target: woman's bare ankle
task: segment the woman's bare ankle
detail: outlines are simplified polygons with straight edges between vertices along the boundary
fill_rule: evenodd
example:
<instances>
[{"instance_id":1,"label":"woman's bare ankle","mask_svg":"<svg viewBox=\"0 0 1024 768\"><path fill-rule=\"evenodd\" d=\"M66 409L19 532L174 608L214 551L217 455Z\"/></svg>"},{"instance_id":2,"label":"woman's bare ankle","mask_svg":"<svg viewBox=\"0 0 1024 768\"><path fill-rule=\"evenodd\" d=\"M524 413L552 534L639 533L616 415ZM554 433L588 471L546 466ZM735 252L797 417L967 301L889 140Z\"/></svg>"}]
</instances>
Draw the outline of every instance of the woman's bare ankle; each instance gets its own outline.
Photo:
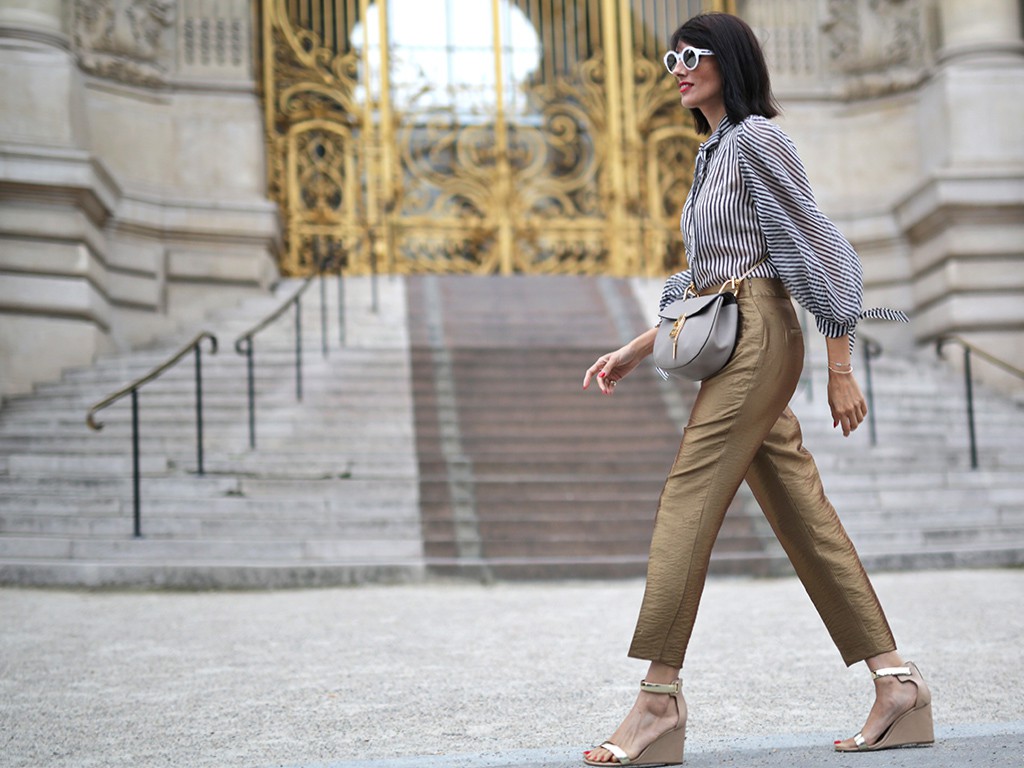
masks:
<instances>
[{"instance_id":1,"label":"woman's bare ankle","mask_svg":"<svg viewBox=\"0 0 1024 768\"><path fill-rule=\"evenodd\" d=\"M662 684L670 684L674 682L679 678L680 668L671 666L658 662L651 662L648 669L647 674L644 679L648 682Z\"/></svg>"},{"instance_id":2,"label":"woman's bare ankle","mask_svg":"<svg viewBox=\"0 0 1024 768\"><path fill-rule=\"evenodd\" d=\"M868 669L873 672L883 668L904 666L904 662L897 650L888 652L871 657L865 660Z\"/></svg>"}]
</instances>

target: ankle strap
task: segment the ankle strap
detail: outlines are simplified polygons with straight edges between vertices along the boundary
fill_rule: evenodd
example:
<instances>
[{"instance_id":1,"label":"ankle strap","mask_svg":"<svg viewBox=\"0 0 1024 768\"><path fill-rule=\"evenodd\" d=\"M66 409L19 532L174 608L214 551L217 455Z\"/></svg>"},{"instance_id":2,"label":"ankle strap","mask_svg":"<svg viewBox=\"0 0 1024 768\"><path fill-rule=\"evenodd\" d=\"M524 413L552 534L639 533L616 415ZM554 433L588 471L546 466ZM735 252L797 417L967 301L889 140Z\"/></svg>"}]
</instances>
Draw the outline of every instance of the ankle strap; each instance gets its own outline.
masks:
<instances>
[{"instance_id":1,"label":"ankle strap","mask_svg":"<svg viewBox=\"0 0 1024 768\"><path fill-rule=\"evenodd\" d=\"M882 677L893 676L908 676L912 674L912 672L909 666L900 667L882 668L877 670L872 673L872 679L874 680Z\"/></svg>"},{"instance_id":2,"label":"ankle strap","mask_svg":"<svg viewBox=\"0 0 1024 768\"><path fill-rule=\"evenodd\" d=\"M681 679L678 679L670 684L652 683L642 680L640 684L640 691L645 692L659 694L667 694L674 695L681 692Z\"/></svg>"}]
</instances>

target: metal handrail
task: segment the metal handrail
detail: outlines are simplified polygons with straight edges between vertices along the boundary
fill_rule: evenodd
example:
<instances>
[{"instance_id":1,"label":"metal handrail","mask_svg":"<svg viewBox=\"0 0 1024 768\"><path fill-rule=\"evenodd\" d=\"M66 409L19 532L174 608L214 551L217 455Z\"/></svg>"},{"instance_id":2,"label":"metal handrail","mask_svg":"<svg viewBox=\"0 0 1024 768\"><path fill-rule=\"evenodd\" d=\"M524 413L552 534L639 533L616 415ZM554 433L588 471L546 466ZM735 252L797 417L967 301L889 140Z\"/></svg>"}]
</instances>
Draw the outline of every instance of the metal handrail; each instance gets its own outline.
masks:
<instances>
[{"instance_id":1,"label":"metal handrail","mask_svg":"<svg viewBox=\"0 0 1024 768\"><path fill-rule=\"evenodd\" d=\"M306 279L298 289L291 296L266 317L237 338L234 343L235 352L246 356L247 367L249 433L249 446L253 450L256 446L254 348L253 339L255 335L268 327L279 318L293 305L295 306L295 346L296 394L297 400L302 401L302 341L301 318L301 298L317 275L312 275Z\"/></svg>"},{"instance_id":2,"label":"metal handrail","mask_svg":"<svg viewBox=\"0 0 1024 768\"><path fill-rule=\"evenodd\" d=\"M314 248L320 281L321 309L321 331L322 353L325 359L328 355L328 346L327 294L325 277L332 272L336 274L338 303L337 315L339 340L340 346L344 347L346 343L345 308L344 268L347 258L345 254L333 240L328 243L327 252L324 253L323 239L320 235L314 237Z\"/></svg>"},{"instance_id":3,"label":"metal handrail","mask_svg":"<svg viewBox=\"0 0 1024 768\"><path fill-rule=\"evenodd\" d=\"M131 382L93 405L87 412L86 422L89 427L96 431L102 430L104 425L96 420L95 414L130 394L132 403L133 498L134 538L141 538L140 451L139 440L138 389L157 378L172 367L190 352L194 352L195 366L197 431L197 456L198 474L204 475L203 444L201 345L204 339L210 340L210 354L216 354L218 347L217 337L207 331L202 331L172 356L143 376Z\"/></svg>"},{"instance_id":4,"label":"metal handrail","mask_svg":"<svg viewBox=\"0 0 1024 768\"><path fill-rule=\"evenodd\" d=\"M272 312L263 319L237 338L235 342L236 348L239 342L246 338L252 337L269 326L283 314L294 303L298 300L305 291L316 276L314 275L305 279L302 284L291 296Z\"/></svg>"},{"instance_id":5,"label":"metal handrail","mask_svg":"<svg viewBox=\"0 0 1024 768\"><path fill-rule=\"evenodd\" d=\"M1012 375L1024 380L1024 371L989 353L955 334L946 334L939 337L936 341L936 352L938 356L944 358L943 349L949 343L957 343L964 349L964 369L970 456L972 469L978 469L977 443L974 410L973 386L971 370L971 357L972 353L989 363Z\"/></svg>"},{"instance_id":6,"label":"metal handrail","mask_svg":"<svg viewBox=\"0 0 1024 768\"><path fill-rule=\"evenodd\" d=\"M863 356L865 372L865 393L868 409L868 420L870 445L877 446L877 431L875 417L873 381L871 365L871 360L879 358L884 350L878 341L864 334L859 334Z\"/></svg>"}]
</instances>

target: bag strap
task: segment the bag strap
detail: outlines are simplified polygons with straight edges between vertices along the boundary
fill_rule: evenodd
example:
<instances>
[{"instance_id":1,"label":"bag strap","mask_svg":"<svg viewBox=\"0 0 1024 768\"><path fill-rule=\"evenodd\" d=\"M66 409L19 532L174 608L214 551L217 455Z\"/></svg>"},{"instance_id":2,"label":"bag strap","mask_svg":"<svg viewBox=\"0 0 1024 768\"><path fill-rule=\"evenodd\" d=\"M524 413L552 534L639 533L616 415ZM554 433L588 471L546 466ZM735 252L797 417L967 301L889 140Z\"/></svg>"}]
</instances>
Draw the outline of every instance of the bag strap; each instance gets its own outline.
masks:
<instances>
[{"instance_id":1,"label":"bag strap","mask_svg":"<svg viewBox=\"0 0 1024 768\"><path fill-rule=\"evenodd\" d=\"M726 286L730 286L734 295L738 290L738 286L745 280L760 266L768 260L767 254L757 262L745 273L739 277L732 277L723 283L718 292L721 293L725 291ZM687 295L692 293L695 298L700 296L695 287L695 282L691 282L684 291L681 298L686 298Z\"/></svg>"},{"instance_id":2,"label":"bag strap","mask_svg":"<svg viewBox=\"0 0 1024 768\"><path fill-rule=\"evenodd\" d=\"M740 277L733 277L723 283L718 292L721 293L725 291L726 286L730 286L733 293L737 294L740 285L760 266L767 261L768 257L766 254Z\"/></svg>"}]
</instances>

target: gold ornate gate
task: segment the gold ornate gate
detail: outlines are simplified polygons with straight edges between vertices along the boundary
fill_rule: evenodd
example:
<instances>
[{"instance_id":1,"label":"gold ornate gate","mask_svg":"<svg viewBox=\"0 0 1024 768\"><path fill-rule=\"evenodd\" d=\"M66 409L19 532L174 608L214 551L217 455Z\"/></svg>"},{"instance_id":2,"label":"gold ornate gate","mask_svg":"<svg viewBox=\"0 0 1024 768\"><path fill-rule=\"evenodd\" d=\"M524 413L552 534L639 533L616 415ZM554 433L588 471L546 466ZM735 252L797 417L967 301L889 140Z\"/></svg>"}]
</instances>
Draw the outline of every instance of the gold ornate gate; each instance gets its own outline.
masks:
<instances>
[{"instance_id":1,"label":"gold ornate gate","mask_svg":"<svg viewBox=\"0 0 1024 768\"><path fill-rule=\"evenodd\" d=\"M732 6L727 0L261 0L262 74L270 196L279 203L286 225L286 247L281 266L287 274L307 274L326 253L344 256L347 272L414 272L657 275L678 267L683 257L678 228L679 211L690 182L697 139L659 58L673 29L695 12Z\"/></svg>"}]
</instances>

